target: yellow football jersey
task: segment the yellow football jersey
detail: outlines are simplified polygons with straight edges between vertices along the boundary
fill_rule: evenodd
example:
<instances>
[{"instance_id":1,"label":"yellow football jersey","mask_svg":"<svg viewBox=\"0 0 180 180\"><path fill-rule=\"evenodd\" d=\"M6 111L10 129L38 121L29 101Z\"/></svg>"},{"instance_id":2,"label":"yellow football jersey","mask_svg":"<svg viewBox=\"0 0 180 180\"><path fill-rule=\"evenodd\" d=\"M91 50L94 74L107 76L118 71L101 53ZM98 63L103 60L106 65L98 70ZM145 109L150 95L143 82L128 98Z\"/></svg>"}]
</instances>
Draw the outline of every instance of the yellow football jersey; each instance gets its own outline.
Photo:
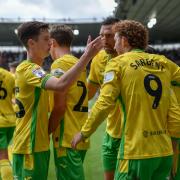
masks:
<instances>
[{"instance_id":1,"label":"yellow football jersey","mask_svg":"<svg viewBox=\"0 0 180 180\"><path fill-rule=\"evenodd\" d=\"M16 120L16 118L15 113L13 109L12 100L14 92L15 84L15 80L12 74L6 70L2 68L0 68L0 105L0 127L10 127L15 126Z\"/></svg>"},{"instance_id":2,"label":"yellow football jersey","mask_svg":"<svg viewBox=\"0 0 180 180\"><path fill-rule=\"evenodd\" d=\"M75 134L81 130L82 126L87 118L88 116L88 100L86 84L86 71L84 70L81 74L78 79L70 88L66 96L66 110L64 116L64 118L60 121L60 125L53 134L53 140L55 148L60 147L64 147L71 148L71 142ZM54 62L51 67L51 71L54 76L59 77L65 72L71 68L71 67L77 63L78 59L71 55L64 55L64 56L54 61ZM88 138L85 142L81 142L77 147L78 150L87 149L89 146L89 142Z\"/></svg>"},{"instance_id":3,"label":"yellow football jersey","mask_svg":"<svg viewBox=\"0 0 180 180\"><path fill-rule=\"evenodd\" d=\"M97 127L112 108L114 105L117 98L118 98L121 104L122 112L122 119L123 125L120 149L120 158L125 159L140 159L173 155L171 137L180 138L180 110L174 93L171 88L171 81L174 80L178 81L180 78L180 72L176 64L175 64L163 56L145 53L141 51L133 51L124 54L113 59L108 63L100 96L92 109L90 116L81 130L84 136L88 137Z\"/></svg>"},{"instance_id":4,"label":"yellow football jersey","mask_svg":"<svg viewBox=\"0 0 180 180\"><path fill-rule=\"evenodd\" d=\"M88 80L89 81L92 83L96 84L100 86L102 85L104 77L104 73L105 69L106 66L108 61L112 58L111 55L106 53L105 50L102 50L94 57L92 61L89 75ZM119 103L118 100L114 108L110 113L107 118L107 121L106 130L109 135L114 138L120 138L121 136L121 130L119 126L118 125L121 124L121 116ZM116 125L117 124L117 127Z\"/></svg>"},{"instance_id":5,"label":"yellow football jersey","mask_svg":"<svg viewBox=\"0 0 180 180\"><path fill-rule=\"evenodd\" d=\"M26 60L17 67L15 77L16 77L15 82L16 90L15 88L16 106L16 113L17 119L15 132L14 136L13 153L24 154L29 154L33 152L47 151L49 148L48 121L48 103L49 105L48 92L43 89L47 80L52 76L50 75L46 75L42 68L36 64L28 60Z\"/></svg>"}]
</instances>

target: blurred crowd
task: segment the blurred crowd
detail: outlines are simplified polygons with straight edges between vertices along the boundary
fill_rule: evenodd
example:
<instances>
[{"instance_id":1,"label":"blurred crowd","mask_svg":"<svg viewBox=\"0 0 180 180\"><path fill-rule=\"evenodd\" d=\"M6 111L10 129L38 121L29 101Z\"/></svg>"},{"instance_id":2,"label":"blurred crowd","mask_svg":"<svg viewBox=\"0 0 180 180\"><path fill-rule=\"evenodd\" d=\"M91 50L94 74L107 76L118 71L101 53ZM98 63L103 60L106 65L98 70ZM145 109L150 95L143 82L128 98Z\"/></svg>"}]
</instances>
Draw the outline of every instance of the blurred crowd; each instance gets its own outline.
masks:
<instances>
[{"instance_id":1,"label":"blurred crowd","mask_svg":"<svg viewBox=\"0 0 180 180\"><path fill-rule=\"evenodd\" d=\"M19 52L4 51L2 52L1 53L2 57L0 59L0 66L4 68L9 70L9 66L14 64L14 62L16 62L15 65L18 62L20 62L25 59L26 59L26 53L25 51ZM161 50L162 49L155 49L156 53L159 54L164 55L168 58L175 62L176 63L180 66L180 49L173 49L169 50L165 49ZM52 61L51 57L47 57L44 62L43 67L46 71L49 71L50 66L52 62ZM78 58L82 55L83 51L79 50L81 51L72 51L72 54L76 56ZM87 68L88 70L88 67Z\"/></svg>"}]
</instances>

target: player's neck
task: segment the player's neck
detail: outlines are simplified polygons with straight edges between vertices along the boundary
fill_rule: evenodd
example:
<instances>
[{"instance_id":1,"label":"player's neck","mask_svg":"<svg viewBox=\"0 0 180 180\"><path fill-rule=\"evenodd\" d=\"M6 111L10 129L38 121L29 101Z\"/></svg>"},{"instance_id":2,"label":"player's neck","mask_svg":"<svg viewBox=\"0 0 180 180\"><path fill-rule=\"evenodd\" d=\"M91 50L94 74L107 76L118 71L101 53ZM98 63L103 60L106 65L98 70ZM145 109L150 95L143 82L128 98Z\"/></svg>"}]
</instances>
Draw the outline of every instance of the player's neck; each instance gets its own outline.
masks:
<instances>
[{"instance_id":1,"label":"player's neck","mask_svg":"<svg viewBox=\"0 0 180 180\"><path fill-rule=\"evenodd\" d=\"M67 54L71 54L70 47L61 47L57 49L56 48L55 57L57 59Z\"/></svg>"},{"instance_id":2,"label":"player's neck","mask_svg":"<svg viewBox=\"0 0 180 180\"><path fill-rule=\"evenodd\" d=\"M30 61L37 64L41 66L43 62L43 61L42 57L38 56L34 54L30 53L27 52L27 60L31 60Z\"/></svg>"}]
</instances>

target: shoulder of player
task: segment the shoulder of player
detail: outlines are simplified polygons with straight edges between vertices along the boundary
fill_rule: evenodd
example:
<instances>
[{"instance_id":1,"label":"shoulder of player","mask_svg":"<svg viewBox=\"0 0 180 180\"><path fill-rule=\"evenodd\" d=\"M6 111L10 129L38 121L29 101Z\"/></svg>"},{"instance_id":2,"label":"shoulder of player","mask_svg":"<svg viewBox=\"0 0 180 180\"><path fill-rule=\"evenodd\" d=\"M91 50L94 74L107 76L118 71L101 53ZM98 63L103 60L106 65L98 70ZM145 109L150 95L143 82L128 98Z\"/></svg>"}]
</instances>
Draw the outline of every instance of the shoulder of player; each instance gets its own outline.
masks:
<instances>
[{"instance_id":1,"label":"shoulder of player","mask_svg":"<svg viewBox=\"0 0 180 180\"><path fill-rule=\"evenodd\" d=\"M71 55L65 55L61 57L54 61L52 65L51 66L52 68L56 67L55 68L57 67L64 66L70 67L77 63L78 60L75 56Z\"/></svg>"},{"instance_id":2,"label":"shoulder of player","mask_svg":"<svg viewBox=\"0 0 180 180\"><path fill-rule=\"evenodd\" d=\"M0 69L0 73L4 75L2 76L8 78L8 81L10 79L14 79L14 77L12 73L5 69L1 68Z\"/></svg>"},{"instance_id":3,"label":"shoulder of player","mask_svg":"<svg viewBox=\"0 0 180 180\"><path fill-rule=\"evenodd\" d=\"M92 64L97 64L106 63L109 58L109 55L104 51L106 50L101 50L92 60Z\"/></svg>"},{"instance_id":4,"label":"shoulder of player","mask_svg":"<svg viewBox=\"0 0 180 180\"><path fill-rule=\"evenodd\" d=\"M31 69L41 69L41 66L38 65L28 60L26 60L22 62L17 66L16 71L17 72L23 71Z\"/></svg>"}]
</instances>

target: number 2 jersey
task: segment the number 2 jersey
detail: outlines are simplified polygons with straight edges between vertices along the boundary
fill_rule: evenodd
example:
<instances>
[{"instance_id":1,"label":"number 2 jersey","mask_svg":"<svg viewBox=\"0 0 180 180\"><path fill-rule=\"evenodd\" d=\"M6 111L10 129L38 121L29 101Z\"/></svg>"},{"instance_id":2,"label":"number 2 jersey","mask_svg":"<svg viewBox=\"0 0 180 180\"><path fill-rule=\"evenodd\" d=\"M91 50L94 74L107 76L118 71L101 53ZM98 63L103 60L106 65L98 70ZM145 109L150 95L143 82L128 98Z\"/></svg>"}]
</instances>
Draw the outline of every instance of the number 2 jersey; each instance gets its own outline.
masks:
<instances>
[{"instance_id":1,"label":"number 2 jersey","mask_svg":"<svg viewBox=\"0 0 180 180\"><path fill-rule=\"evenodd\" d=\"M86 122L81 131L83 135L88 137L90 134L92 129L96 129L98 123L99 125L103 116L105 117L114 104L117 98L120 101L122 110L122 123L123 121L122 135L119 154L121 159L140 159L158 157L173 155L171 137L180 138L180 110L174 93L171 88L171 80L180 81L180 70L178 66L163 56L145 53L141 51L133 51L124 54L113 59L107 65L102 88L100 96L93 108L89 118Z\"/></svg>"},{"instance_id":2,"label":"number 2 jersey","mask_svg":"<svg viewBox=\"0 0 180 180\"><path fill-rule=\"evenodd\" d=\"M49 146L48 123L48 104L49 106L48 92L43 89L47 80L52 76L50 75L46 75L42 68L38 65L28 60L24 61L17 67L15 77L16 77L15 81L16 91L15 95L16 99L16 114L17 118L16 127L14 135L13 149L13 153L20 154L30 154L34 152L40 152L49 150Z\"/></svg>"},{"instance_id":3,"label":"number 2 jersey","mask_svg":"<svg viewBox=\"0 0 180 180\"><path fill-rule=\"evenodd\" d=\"M15 80L12 74L6 70L2 68L0 68L0 128L9 127L15 126L16 120L15 112L14 112L12 104L12 97L14 93L15 84Z\"/></svg>"},{"instance_id":4,"label":"number 2 jersey","mask_svg":"<svg viewBox=\"0 0 180 180\"><path fill-rule=\"evenodd\" d=\"M63 147L71 148L71 142L75 134L79 132L86 119L88 118L88 99L86 85L86 71L84 70L80 75L76 82L70 87L67 93L66 98L66 112L65 110L64 118L60 121L60 125L53 134L53 138L54 148ZM51 72L54 76L59 77L72 67L72 66L76 64L78 60L77 58L71 55L64 55L64 56L54 61L51 67ZM77 147L78 151L79 150L87 149L89 146L89 142L88 138L85 142L81 142Z\"/></svg>"}]
</instances>

